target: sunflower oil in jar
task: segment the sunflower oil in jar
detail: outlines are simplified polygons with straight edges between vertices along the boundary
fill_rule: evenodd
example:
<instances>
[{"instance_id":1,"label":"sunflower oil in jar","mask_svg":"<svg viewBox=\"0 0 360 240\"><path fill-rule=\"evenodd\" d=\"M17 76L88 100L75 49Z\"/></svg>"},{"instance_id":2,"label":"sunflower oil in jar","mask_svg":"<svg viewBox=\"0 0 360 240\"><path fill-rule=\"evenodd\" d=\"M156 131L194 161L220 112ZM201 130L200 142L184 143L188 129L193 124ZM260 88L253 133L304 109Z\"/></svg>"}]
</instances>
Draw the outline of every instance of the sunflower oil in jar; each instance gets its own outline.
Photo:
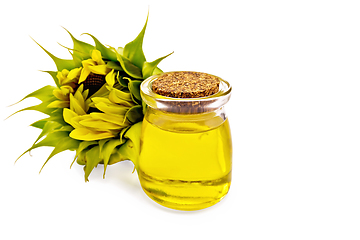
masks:
<instances>
[{"instance_id":1,"label":"sunflower oil in jar","mask_svg":"<svg viewBox=\"0 0 360 240\"><path fill-rule=\"evenodd\" d=\"M138 173L141 185L145 193L156 202L166 207L181 210L197 210L211 206L220 201L229 191L231 180L232 154L232 146L230 129L223 105L227 102L230 96L231 87L224 80L217 93L209 97L185 98L176 98L159 95L151 91L151 83L160 76L154 76L145 81L141 87L143 99L148 105L142 127L141 143ZM184 72L175 72L180 74Z\"/></svg>"}]
</instances>

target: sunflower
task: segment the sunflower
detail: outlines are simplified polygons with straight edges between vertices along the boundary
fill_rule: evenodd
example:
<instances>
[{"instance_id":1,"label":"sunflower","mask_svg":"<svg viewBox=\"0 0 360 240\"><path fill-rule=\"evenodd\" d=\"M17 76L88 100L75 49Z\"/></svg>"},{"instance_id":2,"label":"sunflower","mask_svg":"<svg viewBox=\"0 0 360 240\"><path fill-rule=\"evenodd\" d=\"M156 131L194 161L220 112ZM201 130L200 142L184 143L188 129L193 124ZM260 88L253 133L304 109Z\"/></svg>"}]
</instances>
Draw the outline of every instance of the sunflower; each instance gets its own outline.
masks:
<instances>
[{"instance_id":1,"label":"sunflower","mask_svg":"<svg viewBox=\"0 0 360 240\"><path fill-rule=\"evenodd\" d=\"M120 48L107 47L91 34L87 34L94 40L94 45L83 42L77 39L67 30L73 42L73 48L67 48L72 55L72 59L62 59L58 58L39 45L52 59L56 63L57 71L45 71L53 77L56 86L46 86L31 93L21 100L31 97L38 98L42 102L38 105L26 108L19 111L34 110L47 114L48 117L35 122L31 126L41 129L41 133L30 148L25 151L19 158L33 149L44 146L50 146L54 148L42 167L40 172L49 160L56 154L66 150L76 151L75 157L71 165L75 162L84 166L86 182L92 170L99 164L104 164L104 178L107 166L125 160L132 160L136 169L140 142L141 123L143 119L143 104L140 94L140 84L146 77L163 72L156 66L171 53L152 62L147 62L142 49L143 39L148 19L139 35L131 42Z\"/></svg>"}]
</instances>

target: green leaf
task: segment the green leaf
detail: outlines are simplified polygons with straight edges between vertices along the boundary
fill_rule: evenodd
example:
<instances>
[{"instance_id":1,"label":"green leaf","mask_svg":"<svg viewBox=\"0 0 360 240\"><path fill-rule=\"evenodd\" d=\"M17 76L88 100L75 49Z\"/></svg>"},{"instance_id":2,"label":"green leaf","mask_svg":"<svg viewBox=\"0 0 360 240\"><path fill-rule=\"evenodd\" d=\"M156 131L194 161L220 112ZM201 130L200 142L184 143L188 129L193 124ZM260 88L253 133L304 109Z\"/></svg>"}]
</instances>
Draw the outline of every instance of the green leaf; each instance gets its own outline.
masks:
<instances>
[{"instance_id":1,"label":"green leaf","mask_svg":"<svg viewBox=\"0 0 360 240\"><path fill-rule=\"evenodd\" d=\"M142 121L143 117L144 117L142 111L142 106L140 105L136 105L131 108L126 112L125 117L126 118L132 123L136 123L140 121Z\"/></svg>"},{"instance_id":2,"label":"green leaf","mask_svg":"<svg viewBox=\"0 0 360 240\"><path fill-rule=\"evenodd\" d=\"M133 64L141 69L142 69L143 65L146 60L142 49L143 41L144 36L148 20L149 13L148 15L145 24L142 30L136 38L131 42L125 45L123 53L124 57L130 60Z\"/></svg>"},{"instance_id":3,"label":"green leaf","mask_svg":"<svg viewBox=\"0 0 360 240\"><path fill-rule=\"evenodd\" d=\"M109 48L104 46L101 42L92 35L88 33L83 33L87 35L88 35L93 38L93 39L95 43L95 48L100 51L103 57L107 59L115 62L117 61L117 57L114 51L113 51Z\"/></svg>"},{"instance_id":4,"label":"green leaf","mask_svg":"<svg viewBox=\"0 0 360 240\"><path fill-rule=\"evenodd\" d=\"M79 40L74 37L68 30L64 28L69 34L71 37L74 45L73 46L73 51L74 49L73 55L79 58L84 60L85 59L91 58L91 52L95 47L89 44Z\"/></svg>"},{"instance_id":5,"label":"green leaf","mask_svg":"<svg viewBox=\"0 0 360 240\"><path fill-rule=\"evenodd\" d=\"M153 73L159 63L164 59L172 54L173 54L173 52L169 54L156 60L152 62L145 62L142 68L142 74L144 79L145 79L153 75Z\"/></svg>"},{"instance_id":6,"label":"green leaf","mask_svg":"<svg viewBox=\"0 0 360 240\"><path fill-rule=\"evenodd\" d=\"M58 71L62 71L64 69L70 70L76 67L76 66L73 60L67 59L61 59L55 56L48 51L44 48L38 43L33 39L35 42L36 43L51 57L54 62L56 66Z\"/></svg>"}]
</instances>

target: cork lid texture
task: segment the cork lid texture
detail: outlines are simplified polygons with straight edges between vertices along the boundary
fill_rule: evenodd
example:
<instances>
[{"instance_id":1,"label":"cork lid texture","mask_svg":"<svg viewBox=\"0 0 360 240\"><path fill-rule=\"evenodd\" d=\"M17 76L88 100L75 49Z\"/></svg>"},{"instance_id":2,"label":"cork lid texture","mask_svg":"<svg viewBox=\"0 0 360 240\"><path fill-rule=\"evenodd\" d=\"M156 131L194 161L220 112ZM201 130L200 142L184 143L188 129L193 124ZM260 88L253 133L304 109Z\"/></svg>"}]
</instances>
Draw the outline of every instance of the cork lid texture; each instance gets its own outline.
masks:
<instances>
[{"instance_id":1,"label":"cork lid texture","mask_svg":"<svg viewBox=\"0 0 360 240\"><path fill-rule=\"evenodd\" d=\"M172 72L166 73L158 77L152 84L152 88L153 92L163 96L175 98L193 98L206 97L214 94L218 92L219 90L220 79L217 77L209 74L197 72L183 71L185 72Z\"/></svg>"}]
</instances>

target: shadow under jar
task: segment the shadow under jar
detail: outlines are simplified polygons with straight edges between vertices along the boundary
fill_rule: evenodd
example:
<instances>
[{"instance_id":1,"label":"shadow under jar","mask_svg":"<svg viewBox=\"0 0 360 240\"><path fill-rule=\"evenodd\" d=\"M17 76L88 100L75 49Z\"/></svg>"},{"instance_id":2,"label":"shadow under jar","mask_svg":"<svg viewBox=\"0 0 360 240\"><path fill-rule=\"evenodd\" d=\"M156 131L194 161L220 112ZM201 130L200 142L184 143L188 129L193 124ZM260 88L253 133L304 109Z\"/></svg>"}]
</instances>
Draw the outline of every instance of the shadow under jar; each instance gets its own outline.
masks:
<instances>
[{"instance_id":1,"label":"shadow under jar","mask_svg":"<svg viewBox=\"0 0 360 240\"><path fill-rule=\"evenodd\" d=\"M213 205L221 200L228 192L231 181L232 157L232 144L229 123L224 108L230 97L231 87L228 82L218 77L204 73L179 71L159 74L146 79L141 85L141 95L143 100L148 106L143 120L138 173L141 185L145 193L156 202L166 207L179 210L199 210Z\"/></svg>"}]
</instances>

